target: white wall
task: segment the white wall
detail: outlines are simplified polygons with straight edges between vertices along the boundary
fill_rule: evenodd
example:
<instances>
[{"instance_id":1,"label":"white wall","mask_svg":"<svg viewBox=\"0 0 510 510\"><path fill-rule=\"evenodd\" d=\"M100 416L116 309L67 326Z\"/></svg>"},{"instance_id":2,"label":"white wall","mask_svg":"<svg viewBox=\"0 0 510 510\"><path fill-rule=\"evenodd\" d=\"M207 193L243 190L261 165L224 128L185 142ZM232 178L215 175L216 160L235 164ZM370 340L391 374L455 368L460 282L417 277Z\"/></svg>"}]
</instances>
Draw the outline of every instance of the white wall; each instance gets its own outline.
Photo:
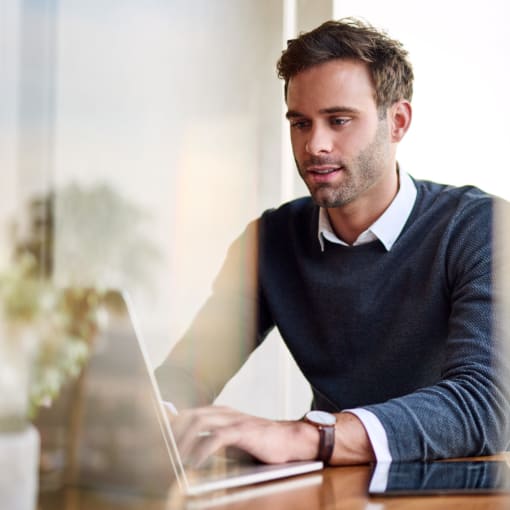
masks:
<instances>
[{"instance_id":1,"label":"white wall","mask_svg":"<svg viewBox=\"0 0 510 510\"><path fill-rule=\"evenodd\" d=\"M508 151L510 104L508 92L510 88L510 69L507 64L510 47L507 25L510 13L510 4L504 0L488 0L484 2L468 0L413 2L402 0L334 0L334 17L355 16L364 18L371 23L388 31L391 36L401 40L410 53L415 72L414 120L410 130L400 148L400 160L405 169L415 177L456 184L474 184L488 191L509 198L510 194Z\"/></svg>"}]
</instances>

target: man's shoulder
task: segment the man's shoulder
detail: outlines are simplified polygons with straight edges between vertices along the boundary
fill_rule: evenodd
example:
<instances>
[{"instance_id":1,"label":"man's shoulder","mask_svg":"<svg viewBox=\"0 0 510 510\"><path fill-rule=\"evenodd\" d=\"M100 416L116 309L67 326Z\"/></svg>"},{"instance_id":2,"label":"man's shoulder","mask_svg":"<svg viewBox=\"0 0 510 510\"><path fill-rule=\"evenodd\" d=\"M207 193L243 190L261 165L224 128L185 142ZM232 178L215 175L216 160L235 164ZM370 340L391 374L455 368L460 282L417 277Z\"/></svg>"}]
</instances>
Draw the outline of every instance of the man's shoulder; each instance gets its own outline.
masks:
<instances>
[{"instance_id":1,"label":"man's shoulder","mask_svg":"<svg viewBox=\"0 0 510 510\"><path fill-rule=\"evenodd\" d=\"M439 183L434 181L414 179L418 195L418 204L424 209L436 208L441 209L446 213L448 209L453 213L462 211L466 212L474 208L491 208L495 197L479 188L473 185L467 185L459 186Z\"/></svg>"},{"instance_id":2,"label":"man's shoulder","mask_svg":"<svg viewBox=\"0 0 510 510\"><path fill-rule=\"evenodd\" d=\"M259 219L259 224L263 237L268 238L279 238L283 241L292 238L307 238L317 235L318 217L319 208L310 197L301 197L285 203L275 208L266 210Z\"/></svg>"},{"instance_id":3,"label":"man's shoulder","mask_svg":"<svg viewBox=\"0 0 510 510\"><path fill-rule=\"evenodd\" d=\"M444 194L451 197L459 196L466 196L469 198L491 198L491 195L483 190L473 185L456 185L441 183L429 180L412 178L416 186L417 190L422 191L431 195L437 195Z\"/></svg>"},{"instance_id":4,"label":"man's shoulder","mask_svg":"<svg viewBox=\"0 0 510 510\"><path fill-rule=\"evenodd\" d=\"M465 250L467 241L473 245L484 247L489 245L492 233L494 196L473 185L456 186L421 180L415 181L418 195L415 208L407 232L413 237L412 233L430 240L430 248L437 252L438 246L442 245L449 250Z\"/></svg>"},{"instance_id":5,"label":"man's shoulder","mask_svg":"<svg viewBox=\"0 0 510 510\"><path fill-rule=\"evenodd\" d=\"M285 224L289 225L289 222L297 221L301 222L308 219L318 218L318 207L316 206L311 198L312 197L300 197L282 204L280 206L266 210L261 217L261 223L270 225Z\"/></svg>"},{"instance_id":6,"label":"man's shoulder","mask_svg":"<svg viewBox=\"0 0 510 510\"><path fill-rule=\"evenodd\" d=\"M314 212L318 207L314 203L310 196L304 196L289 201L282 204L277 207L269 209L265 211L263 216L270 217L282 217L290 215L299 214L309 214Z\"/></svg>"}]
</instances>

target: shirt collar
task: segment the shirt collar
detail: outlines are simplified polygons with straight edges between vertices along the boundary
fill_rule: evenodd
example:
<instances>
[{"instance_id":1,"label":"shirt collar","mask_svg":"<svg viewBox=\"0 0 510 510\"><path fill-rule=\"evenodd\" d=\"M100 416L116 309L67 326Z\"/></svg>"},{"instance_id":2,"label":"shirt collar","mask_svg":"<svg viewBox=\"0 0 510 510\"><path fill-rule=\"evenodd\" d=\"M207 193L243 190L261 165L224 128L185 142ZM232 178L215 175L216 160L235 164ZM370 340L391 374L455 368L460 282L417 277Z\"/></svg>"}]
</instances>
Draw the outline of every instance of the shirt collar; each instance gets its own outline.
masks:
<instances>
[{"instance_id":1,"label":"shirt collar","mask_svg":"<svg viewBox=\"0 0 510 510\"><path fill-rule=\"evenodd\" d=\"M417 193L415 184L409 175L405 172L399 171L399 179L400 183L398 192L388 208L384 212L366 231L362 232L353 244L353 246L364 244L377 239L384 245L387 251L390 251L393 245L400 234L413 208L416 198ZM324 239L337 244L348 245L337 236L332 229L326 209L321 207L319 211L318 236L322 252L325 248Z\"/></svg>"}]
</instances>

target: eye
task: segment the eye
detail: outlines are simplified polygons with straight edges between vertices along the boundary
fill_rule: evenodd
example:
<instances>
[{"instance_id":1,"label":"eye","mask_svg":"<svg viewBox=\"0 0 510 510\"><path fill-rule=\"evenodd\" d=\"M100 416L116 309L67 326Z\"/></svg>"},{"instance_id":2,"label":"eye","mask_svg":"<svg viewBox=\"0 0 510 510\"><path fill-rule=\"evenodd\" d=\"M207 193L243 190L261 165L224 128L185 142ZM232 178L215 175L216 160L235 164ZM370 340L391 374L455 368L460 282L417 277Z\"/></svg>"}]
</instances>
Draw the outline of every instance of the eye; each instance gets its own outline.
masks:
<instances>
[{"instance_id":1,"label":"eye","mask_svg":"<svg viewBox=\"0 0 510 510\"><path fill-rule=\"evenodd\" d=\"M342 117L333 117L330 119L330 123L335 126L342 126L347 124L351 120L350 118Z\"/></svg>"},{"instance_id":2,"label":"eye","mask_svg":"<svg viewBox=\"0 0 510 510\"><path fill-rule=\"evenodd\" d=\"M304 119L300 119L298 120L294 120L290 122L290 127L296 129L301 130L306 128L309 127L310 123L310 122Z\"/></svg>"}]
</instances>

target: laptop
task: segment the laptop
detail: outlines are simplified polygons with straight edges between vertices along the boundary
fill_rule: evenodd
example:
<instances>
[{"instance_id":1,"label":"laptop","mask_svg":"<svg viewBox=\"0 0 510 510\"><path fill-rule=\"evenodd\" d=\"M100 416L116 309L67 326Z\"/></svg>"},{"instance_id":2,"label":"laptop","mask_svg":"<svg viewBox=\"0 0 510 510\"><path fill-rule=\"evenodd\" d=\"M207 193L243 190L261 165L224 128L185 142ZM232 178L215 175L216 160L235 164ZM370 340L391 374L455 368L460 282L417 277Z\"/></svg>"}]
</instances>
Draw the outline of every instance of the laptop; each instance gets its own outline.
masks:
<instances>
[{"instance_id":1,"label":"laptop","mask_svg":"<svg viewBox=\"0 0 510 510\"><path fill-rule=\"evenodd\" d=\"M160 496L174 490L190 497L236 487L242 487L317 471L323 468L322 462L310 461L271 465L260 464L253 461L216 456L203 468L191 470L185 467L172 432L172 428L162 401L145 345L137 328L135 315L128 296L124 293L112 292L105 298L106 324L95 338L94 351L81 377L80 387L68 401L68 407L74 416L67 448L66 484L71 485ZM302 483L320 483L320 477Z\"/></svg>"}]
</instances>

